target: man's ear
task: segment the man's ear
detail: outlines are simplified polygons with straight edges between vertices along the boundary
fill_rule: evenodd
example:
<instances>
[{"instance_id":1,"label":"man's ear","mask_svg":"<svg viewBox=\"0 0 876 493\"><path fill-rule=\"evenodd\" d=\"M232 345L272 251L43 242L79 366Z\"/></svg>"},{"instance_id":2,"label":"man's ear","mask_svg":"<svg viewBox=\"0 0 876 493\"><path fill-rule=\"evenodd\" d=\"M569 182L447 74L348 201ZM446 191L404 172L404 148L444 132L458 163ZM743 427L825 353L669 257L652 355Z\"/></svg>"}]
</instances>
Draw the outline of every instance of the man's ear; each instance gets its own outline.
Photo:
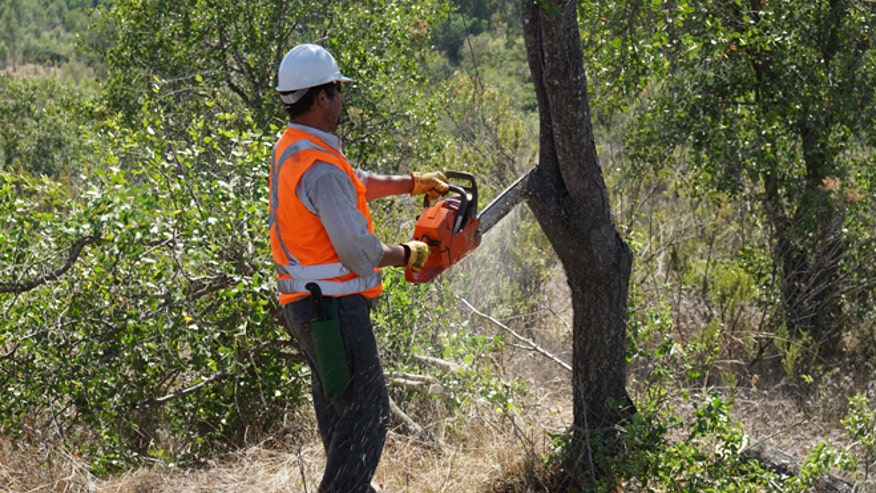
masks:
<instances>
[{"instance_id":1,"label":"man's ear","mask_svg":"<svg viewBox=\"0 0 876 493\"><path fill-rule=\"evenodd\" d=\"M319 92L317 99L320 105L322 106L326 106L330 103L330 99L327 93L327 91L323 90Z\"/></svg>"}]
</instances>

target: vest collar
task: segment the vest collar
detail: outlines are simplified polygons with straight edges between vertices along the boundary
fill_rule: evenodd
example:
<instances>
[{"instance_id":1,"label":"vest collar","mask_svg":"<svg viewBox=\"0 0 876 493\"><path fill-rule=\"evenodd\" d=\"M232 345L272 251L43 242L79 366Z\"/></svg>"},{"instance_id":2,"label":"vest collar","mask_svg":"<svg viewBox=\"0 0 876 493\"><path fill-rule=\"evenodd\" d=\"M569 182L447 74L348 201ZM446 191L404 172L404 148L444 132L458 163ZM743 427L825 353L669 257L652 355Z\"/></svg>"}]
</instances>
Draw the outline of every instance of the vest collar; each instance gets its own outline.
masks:
<instances>
[{"instance_id":1,"label":"vest collar","mask_svg":"<svg viewBox=\"0 0 876 493\"><path fill-rule=\"evenodd\" d=\"M335 135L310 126L295 123L291 122L287 122L287 126L292 129L306 132L313 135L327 144L339 152L342 152L341 139Z\"/></svg>"}]
</instances>

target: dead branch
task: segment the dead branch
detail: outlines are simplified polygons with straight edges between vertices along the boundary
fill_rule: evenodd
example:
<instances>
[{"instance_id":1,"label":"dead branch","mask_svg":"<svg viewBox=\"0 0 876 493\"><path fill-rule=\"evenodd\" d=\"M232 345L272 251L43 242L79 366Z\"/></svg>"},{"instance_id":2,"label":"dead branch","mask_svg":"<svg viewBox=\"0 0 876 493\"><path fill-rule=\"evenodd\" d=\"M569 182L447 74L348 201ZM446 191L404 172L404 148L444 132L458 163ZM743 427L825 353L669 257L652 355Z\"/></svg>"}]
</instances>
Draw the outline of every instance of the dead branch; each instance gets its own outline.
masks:
<instances>
[{"instance_id":1,"label":"dead branch","mask_svg":"<svg viewBox=\"0 0 876 493\"><path fill-rule=\"evenodd\" d=\"M160 405L180 397L190 394L214 383L222 380L229 375L225 372L218 372L204 379L199 383L189 387L178 390L162 397L155 398L138 403L138 407L144 404L149 405Z\"/></svg>"},{"instance_id":2,"label":"dead branch","mask_svg":"<svg viewBox=\"0 0 876 493\"><path fill-rule=\"evenodd\" d=\"M449 373L456 373L463 367L457 363L425 355L412 354L412 358L422 363L436 367L439 369Z\"/></svg>"},{"instance_id":3,"label":"dead branch","mask_svg":"<svg viewBox=\"0 0 876 493\"><path fill-rule=\"evenodd\" d=\"M782 451L761 442L753 445L742 451L742 455L756 460L764 467L780 474L791 476L797 476L800 472L800 464L793 458ZM825 475L819 479L815 489L816 492L837 493L851 493L855 490L853 485L842 479L829 475Z\"/></svg>"},{"instance_id":4,"label":"dead branch","mask_svg":"<svg viewBox=\"0 0 876 493\"><path fill-rule=\"evenodd\" d=\"M0 293L21 293L29 291L47 282L57 279L68 271L77 260L84 246L96 243L101 242L102 238L94 236L88 236L78 240L71 246L66 263L60 268L31 280L20 282L0 282Z\"/></svg>"},{"instance_id":5,"label":"dead branch","mask_svg":"<svg viewBox=\"0 0 876 493\"><path fill-rule=\"evenodd\" d=\"M400 427L403 434L414 437L428 447L440 450L442 444L432 433L418 424L403 411L401 409L391 397L390 400L391 416L396 423L395 425Z\"/></svg>"},{"instance_id":6,"label":"dead branch","mask_svg":"<svg viewBox=\"0 0 876 493\"><path fill-rule=\"evenodd\" d=\"M409 390L420 392L424 394L439 395L443 394L444 388L436 378L429 376L425 376L401 372L387 372L385 376L389 385L402 387Z\"/></svg>"},{"instance_id":7,"label":"dead branch","mask_svg":"<svg viewBox=\"0 0 876 493\"><path fill-rule=\"evenodd\" d=\"M573 370L570 365L538 345L533 341L518 334L513 330L494 318L479 311L466 300L460 297L456 297L477 315L488 320L511 335L518 340L524 343L526 347L539 353L545 356L559 365L571 373Z\"/></svg>"}]
</instances>

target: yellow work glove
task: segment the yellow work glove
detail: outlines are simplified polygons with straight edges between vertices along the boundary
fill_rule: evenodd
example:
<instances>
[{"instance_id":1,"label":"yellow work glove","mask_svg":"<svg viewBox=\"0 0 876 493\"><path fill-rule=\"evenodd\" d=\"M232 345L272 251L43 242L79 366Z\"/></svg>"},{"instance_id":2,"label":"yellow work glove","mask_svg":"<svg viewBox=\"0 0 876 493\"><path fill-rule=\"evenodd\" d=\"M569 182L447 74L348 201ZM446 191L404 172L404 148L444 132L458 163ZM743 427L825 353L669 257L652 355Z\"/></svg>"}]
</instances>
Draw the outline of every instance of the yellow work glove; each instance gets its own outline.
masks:
<instances>
[{"instance_id":1,"label":"yellow work glove","mask_svg":"<svg viewBox=\"0 0 876 493\"><path fill-rule=\"evenodd\" d=\"M426 194L429 200L434 200L448 192L448 180L443 172L437 171L438 172L419 173L415 172L411 173L414 182L411 195L415 195Z\"/></svg>"},{"instance_id":2,"label":"yellow work glove","mask_svg":"<svg viewBox=\"0 0 876 493\"><path fill-rule=\"evenodd\" d=\"M412 241L401 244L405 251L405 266L416 272L421 271L430 255L430 248L428 244L420 241Z\"/></svg>"}]
</instances>

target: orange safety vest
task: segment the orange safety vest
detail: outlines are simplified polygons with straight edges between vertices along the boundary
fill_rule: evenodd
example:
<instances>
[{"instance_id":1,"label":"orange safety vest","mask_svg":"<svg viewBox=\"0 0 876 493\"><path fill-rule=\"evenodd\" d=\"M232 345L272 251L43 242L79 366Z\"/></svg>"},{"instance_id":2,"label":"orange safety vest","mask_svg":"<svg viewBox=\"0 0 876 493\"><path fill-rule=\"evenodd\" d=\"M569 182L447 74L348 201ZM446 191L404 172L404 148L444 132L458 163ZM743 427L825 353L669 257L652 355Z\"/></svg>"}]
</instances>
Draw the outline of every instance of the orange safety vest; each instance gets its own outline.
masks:
<instances>
[{"instance_id":1,"label":"orange safety vest","mask_svg":"<svg viewBox=\"0 0 876 493\"><path fill-rule=\"evenodd\" d=\"M318 283L324 295L333 296L361 294L367 297L377 297L382 291L380 268L362 278L345 267L341 262L324 227L318 217L306 208L295 192L298 183L304 173L313 163L320 161L334 165L347 173L356 188L358 209L367 220L369 232L374 232L370 213L365 196L365 187L355 174L349 163L343 155L314 135L304 131L288 127L274 148L271 165L270 188L270 239L280 295L279 302L285 304L308 295L305 285L313 280Z\"/></svg>"}]
</instances>

